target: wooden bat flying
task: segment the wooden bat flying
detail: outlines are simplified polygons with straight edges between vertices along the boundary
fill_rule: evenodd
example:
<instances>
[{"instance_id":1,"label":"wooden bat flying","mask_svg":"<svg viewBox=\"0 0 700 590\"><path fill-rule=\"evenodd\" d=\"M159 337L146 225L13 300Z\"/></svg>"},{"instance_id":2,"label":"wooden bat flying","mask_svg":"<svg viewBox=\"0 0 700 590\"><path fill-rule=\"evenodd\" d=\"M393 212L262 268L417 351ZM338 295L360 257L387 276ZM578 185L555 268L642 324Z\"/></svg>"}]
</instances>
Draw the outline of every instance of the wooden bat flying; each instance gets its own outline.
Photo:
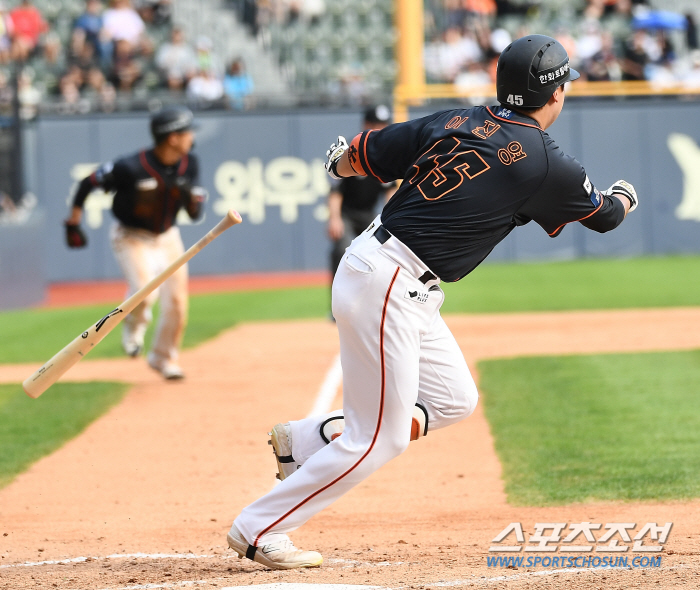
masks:
<instances>
[{"instance_id":1,"label":"wooden bat flying","mask_svg":"<svg viewBox=\"0 0 700 590\"><path fill-rule=\"evenodd\" d=\"M121 322L123 318L127 315L151 293L188 261L218 236L234 225L241 223L242 219L236 211L231 209L223 219L203 237L142 288L131 296L118 307L106 315L78 336L23 382L24 391L32 398L37 398L61 377L65 372L82 358Z\"/></svg>"}]
</instances>

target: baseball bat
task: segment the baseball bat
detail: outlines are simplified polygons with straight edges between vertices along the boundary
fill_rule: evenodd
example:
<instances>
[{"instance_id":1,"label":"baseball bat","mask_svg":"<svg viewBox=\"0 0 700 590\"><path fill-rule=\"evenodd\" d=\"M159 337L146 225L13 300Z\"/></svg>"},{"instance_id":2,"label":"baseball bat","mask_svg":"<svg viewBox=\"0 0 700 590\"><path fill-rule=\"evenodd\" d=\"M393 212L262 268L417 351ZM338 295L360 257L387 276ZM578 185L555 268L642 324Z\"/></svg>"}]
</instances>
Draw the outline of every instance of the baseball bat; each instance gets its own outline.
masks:
<instances>
[{"instance_id":1,"label":"baseball bat","mask_svg":"<svg viewBox=\"0 0 700 590\"><path fill-rule=\"evenodd\" d=\"M223 219L203 237L142 288L131 296L120 305L78 336L23 382L23 388L26 394L33 398L37 398L53 384L70 368L82 358L121 322L123 318L127 315L150 294L207 245L226 230L242 221L242 217L232 208Z\"/></svg>"}]
</instances>

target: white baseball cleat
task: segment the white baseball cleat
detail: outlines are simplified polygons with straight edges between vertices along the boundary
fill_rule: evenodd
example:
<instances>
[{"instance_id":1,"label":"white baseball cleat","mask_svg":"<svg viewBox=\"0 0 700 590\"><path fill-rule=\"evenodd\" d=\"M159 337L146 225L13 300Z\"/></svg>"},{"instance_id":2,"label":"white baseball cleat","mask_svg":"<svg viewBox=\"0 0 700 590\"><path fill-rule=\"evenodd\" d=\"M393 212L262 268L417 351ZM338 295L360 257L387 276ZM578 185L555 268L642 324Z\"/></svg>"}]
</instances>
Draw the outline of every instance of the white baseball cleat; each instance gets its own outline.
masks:
<instances>
[{"instance_id":1,"label":"white baseball cleat","mask_svg":"<svg viewBox=\"0 0 700 590\"><path fill-rule=\"evenodd\" d=\"M273 448L278 467L277 479L284 480L295 472L300 466L294 459L292 455L292 437L290 423L279 423L274 426L269 434L270 438L268 442Z\"/></svg>"},{"instance_id":2,"label":"white baseball cleat","mask_svg":"<svg viewBox=\"0 0 700 590\"><path fill-rule=\"evenodd\" d=\"M148 355L148 363L151 368L161 373L164 378L168 380L178 380L184 378L184 373L178 365L169 361L157 360L152 353Z\"/></svg>"},{"instance_id":3,"label":"white baseball cleat","mask_svg":"<svg viewBox=\"0 0 700 590\"><path fill-rule=\"evenodd\" d=\"M322 555L314 551L305 551L297 549L286 535L280 535L281 539L275 542L256 547L249 544L244 538L236 526L233 524L227 536L228 546L237 553L241 558L245 557L272 569L288 569L312 567L320 567L323 561Z\"/></svg>"},{"instance_id":4,"label":"white baseball cleat","mask_svg":"<svg viewBox=\"0 0 700 590\"><path fill-rule=\"evenodd\" d=\"M125 353L130 357L134 358L140 355L144 347L143 338L140 338L135 335L125 326L122 333L122 347Z\"/></svg>"}]
</instances>

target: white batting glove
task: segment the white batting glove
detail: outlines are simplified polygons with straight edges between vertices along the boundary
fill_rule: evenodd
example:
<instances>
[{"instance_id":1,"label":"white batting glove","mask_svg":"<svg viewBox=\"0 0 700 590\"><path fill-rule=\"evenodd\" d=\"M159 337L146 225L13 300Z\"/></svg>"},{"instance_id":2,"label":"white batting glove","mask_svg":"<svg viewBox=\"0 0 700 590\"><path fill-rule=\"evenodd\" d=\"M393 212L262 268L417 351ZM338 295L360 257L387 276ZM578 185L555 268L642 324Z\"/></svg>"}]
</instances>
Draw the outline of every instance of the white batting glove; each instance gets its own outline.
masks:
<instances>
[{"instance_id":1,"label":"white batting glove","mask_svg":"<svg viewBox=\"0 0 700 590\"><path fill-rule=\"evenodd\" d=\"M621 195L625 197L629 200L631 205L629 211L630 212L634 211L638 205L638 197L633 185L623 180L618 180L602 194L609 196L616 194Z\"/></svg>"},{"instance_id":2,"label":"white batting glove","mask_svg":"<svg viewBox=\"0 0 700 590\"><path fill-rule=\"evenodd\" d=\"M344 178L337 173L337 168L338 162L341 157L349 147L349 146L344 136L338 136L337 143L333 143L326 153L327 161L324 165L329 175L334 179L339 180Z\"/></svg>"}]
</instances>

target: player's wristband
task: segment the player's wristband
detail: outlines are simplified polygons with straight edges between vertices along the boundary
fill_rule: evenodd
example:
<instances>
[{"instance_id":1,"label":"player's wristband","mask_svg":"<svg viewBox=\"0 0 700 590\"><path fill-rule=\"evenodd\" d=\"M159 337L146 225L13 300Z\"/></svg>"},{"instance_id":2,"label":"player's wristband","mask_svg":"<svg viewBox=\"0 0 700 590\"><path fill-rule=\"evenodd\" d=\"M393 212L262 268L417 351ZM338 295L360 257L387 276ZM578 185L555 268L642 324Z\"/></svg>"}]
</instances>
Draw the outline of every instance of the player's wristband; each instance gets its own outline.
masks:
<instances>
[{"instance_id":1,"label":"player's wristband","mask_svg":"<svg viewBox=\"0 0 700 590\"><path fill-rule=\"evenodd\" d=\"M338 163L341 158L337 158L329 163L327 170L328 174L335 180L341 180L345 178L338 174L337 169Z\"/></svg>"}]
</instances>

